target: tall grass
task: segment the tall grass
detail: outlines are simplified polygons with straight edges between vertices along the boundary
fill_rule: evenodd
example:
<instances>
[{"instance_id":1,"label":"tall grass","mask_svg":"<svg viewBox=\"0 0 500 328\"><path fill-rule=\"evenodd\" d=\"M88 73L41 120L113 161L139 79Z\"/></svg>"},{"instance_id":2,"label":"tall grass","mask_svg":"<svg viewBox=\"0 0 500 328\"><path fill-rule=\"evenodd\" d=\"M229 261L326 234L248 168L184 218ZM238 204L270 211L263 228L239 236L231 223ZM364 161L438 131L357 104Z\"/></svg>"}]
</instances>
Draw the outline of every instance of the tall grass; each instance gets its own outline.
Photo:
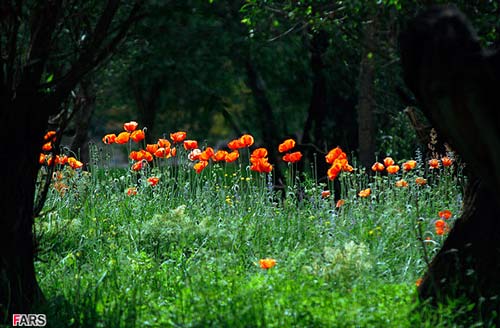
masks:
<instances>
[{"instance_id":1,"label":"tall grass","mask_svg":"<svg viewBox=\"0 0 500 328\"><path fill-rule=\"evenodd\" d=\"M449 224L459 215L461 203L461 174L450 167L429 171L425 162L420 159L416 170L404 173L370 176L360 169L339 175L341 194L346 203L337 208L333 196L322 198L321 191L332 187L332 183L318 183L312 178L296 179L301 172L289 173L289 186L278 194L273 189L273 176L249 171L248 157L243 156L237 163L213 164L197 175L182 150L169 164L157 164L138 173L109 167L109 158L95 151L89 173L64 168L46 202L45 214L35 222L41 250L36 266L40 283L49 302L40 310L48 313L48 325L55 327L145 327L383 327L448 326L459 314L468 310L466 304L452 304L437 311L422 310L425 305L417 303L415 282L427 268L423 245L429 258L439 249L445 236L437 236L434 225L440 210L449 209L453 214ZM261 258L276 258L276 266L265 271L257 264ZM150 186L146 179L153 175L161 178L157 186ZM408 187L397 188L394 183L403 177L409 183ZM365 198L359 197L358 191L370 187L371 195ZM427 178L427 185L417 185L414 179L419 176ZM129 187L136 188L137 195L126 194Z\"/></svg>"}]
</instances>

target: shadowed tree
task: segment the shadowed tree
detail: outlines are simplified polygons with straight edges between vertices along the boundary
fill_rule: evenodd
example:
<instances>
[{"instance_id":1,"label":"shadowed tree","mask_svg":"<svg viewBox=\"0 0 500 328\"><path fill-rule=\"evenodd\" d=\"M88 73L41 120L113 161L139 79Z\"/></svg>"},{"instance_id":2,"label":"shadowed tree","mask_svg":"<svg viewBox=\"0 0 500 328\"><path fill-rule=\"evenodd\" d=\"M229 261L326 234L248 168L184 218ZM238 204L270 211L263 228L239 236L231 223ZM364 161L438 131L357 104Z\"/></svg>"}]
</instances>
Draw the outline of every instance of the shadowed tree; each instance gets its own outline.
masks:
<instances>
[{"instance_id":1,"label":"shadowed tree","mask_svg":"<svg viewBox=\"0 0 500 328\"><path fill-rule=\"evenodd\" d=\"M3 168L0 172L0 182L3 191L0 203L0 316L12 313L29 313L32 305L44 298L36 280L33 261L35 253L32 225L40 206L34 211L34 200L37 176L39 168L38 159L48 121L51 116L61 116L68 109L67 100L83 77L100 64L107 60L126 35L130 27L140 16L141 2L129 1L125 4L120 0L97 1L79 1L47 0L43 1L1 1L0 6L0 121L3 125L0 134L3 141L8 143L11 150L0 153Z\"/></svg>"}]
</instances>

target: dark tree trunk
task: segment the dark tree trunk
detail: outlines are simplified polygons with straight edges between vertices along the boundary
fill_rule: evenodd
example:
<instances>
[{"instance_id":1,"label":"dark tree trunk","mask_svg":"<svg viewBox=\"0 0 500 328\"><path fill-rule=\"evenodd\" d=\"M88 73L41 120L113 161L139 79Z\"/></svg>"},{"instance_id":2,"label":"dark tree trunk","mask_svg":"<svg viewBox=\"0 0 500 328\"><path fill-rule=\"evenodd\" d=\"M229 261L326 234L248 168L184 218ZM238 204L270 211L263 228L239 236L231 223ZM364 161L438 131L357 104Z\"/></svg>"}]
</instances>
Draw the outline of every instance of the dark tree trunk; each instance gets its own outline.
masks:
<instances>
[{"instance_id":1,"label":"dark tree trunk","mask_svg":"<svg viewBox=\"0 0 500 328\"><path fill-rule=\"evenodd\" d=\"M154 139L153 135L154 125L156 117L162 85L162 81L158 80L153 81L151 85L149 86L147 91L144 90L145 88L139 84L137 80L132 77L130 79L130 84L132 87L135 100L139 113L139 120L141 124L147 128L146 139L146 143L154 143Z\"/></svg>"},{"instance_id":2,"label":"dark tree trunk","mask_svg":"<svg viewBox=\"0 0 500 328\"><path fill-rule=\"evenodd\" d=\"M415 95L422 109L438 131L468 164L470 184L466 191L462 214L451 231L442 248L432 262L419 291L420 297L444 300L449 297L466 296L483 309L498 307L498 297L500 293L500 182L500 119L498 94L500 65L500 57L498 53L487 54L481 49L477 38L465 17L453 6L432 8L415 19L400 37L401 58L404 71L405 82Z\"/></svg>"},{"instance_id":3,"label":"dark tree trunk","mask_svg":"<svg viewBox=\"0 0 500 328\"><path fill-rule=\"evenodd\" d=\"M375 133L374 112L375 102L374 93L375 71L375 63L372 56L376 46L375 37L376 28L374 20L366 25L364 33L364 50L362 54L362 58L360 63L359 82L358 90L359 96L357 109L358 115L358 135L359 149L358 153L360 162L364 167L369 168L374 163L375 149Z\"/></svg>"},{"instance_id":4,"label":"dark tree trunk","mask_svg":"<svg viewBox=\"0 0 500 328\"><path fill-rule=\"evenodd\" d=\"M17 101L11 102L6 98L1 99L3 107L0 120L3 125L0 133L1 139L10 144L9 151L2 152L2 170L0 170L0 184L2 188L2 199L0 207L0 301L10 300L10 304L0 304L0 314L25 313L30 313L31 306L43 297L36 279L33 260L35 251L33 232L33 216L34 198L38 168L38 159L48 118L39 99L30 94L25 96L20 94Z\"/></svg>"},{"instance_id":5,"label":"dark tree trunk","mask_svg":"<svg viewBox=\"0 0 500 328\"><path fill-rule=\"evenodd\" d=\"M87 81L80 83L80 88L81 87L75 107L76 112L74 121L76 126L75 132L70 147L71 151L78 155L80 160L86 166L90 160L88 138L88 132L92 116L94 111L95 99L95 95L90 82Z\"/></svg>"}]
</instances>

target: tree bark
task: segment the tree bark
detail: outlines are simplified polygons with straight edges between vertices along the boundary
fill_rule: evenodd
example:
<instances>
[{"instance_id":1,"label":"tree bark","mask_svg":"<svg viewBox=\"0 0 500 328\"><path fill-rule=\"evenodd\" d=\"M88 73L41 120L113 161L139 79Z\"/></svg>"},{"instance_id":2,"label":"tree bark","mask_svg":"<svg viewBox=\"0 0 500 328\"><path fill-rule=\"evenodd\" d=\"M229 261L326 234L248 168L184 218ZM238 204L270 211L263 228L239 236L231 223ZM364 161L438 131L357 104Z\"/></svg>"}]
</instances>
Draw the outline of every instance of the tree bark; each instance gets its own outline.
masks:
<instances>
[{"instance_id":1,"label":"tree bark","mask_svg":"<svg viewBox=\"0 0 500 328\"><path fill-rule=\"evenodd\" d=\"M162 82L159 80L152 81L151 85L147 87L148 91L143 90L146 88L139 84L137 80L130 76L130 84L132 87L135 100L139 113L139 119L141 124L147 128L146 139L146 143L154 143L153 133L155 120L158 107L159 99L162 88Z\"/></svg>"},{"instance_id":2,"label":"tree bark","mask_svg":"<svg viewBox=\"0 0 500 328\"><path fill-rule=\"evenodd\" d=\"M78 154L80 160L84 165L86 167L90 160L88 140L88 132L92 116L94 111L95 99L95 95L91 85L91 80L80 83L81 89L78 96L76 107L77 112L75 115L75 119L76 129L71 143L70 148L73 153Z\"/></svg>"},{"instance_id":3,"label":"tree bark","mask_svg":"<svg viewBox=\"0 0 500 328\"><path fill-rule=\"evenodd\" d=\"M418 100L420 106L433 125L467 163L470 183L465 194L462 214L451 231L442 248L433 260L419 290L419 295L425 299L431 297L439 301L464 296L476 303L479 309L486 311L499 306L500 284L500 193L500 116L498 109L498 95L500 64L500 54L483 52L475 34L466 18L453 6L432 8L418 16L400 36L401 57L405 81Z\"/></svg>"}]
</instances>

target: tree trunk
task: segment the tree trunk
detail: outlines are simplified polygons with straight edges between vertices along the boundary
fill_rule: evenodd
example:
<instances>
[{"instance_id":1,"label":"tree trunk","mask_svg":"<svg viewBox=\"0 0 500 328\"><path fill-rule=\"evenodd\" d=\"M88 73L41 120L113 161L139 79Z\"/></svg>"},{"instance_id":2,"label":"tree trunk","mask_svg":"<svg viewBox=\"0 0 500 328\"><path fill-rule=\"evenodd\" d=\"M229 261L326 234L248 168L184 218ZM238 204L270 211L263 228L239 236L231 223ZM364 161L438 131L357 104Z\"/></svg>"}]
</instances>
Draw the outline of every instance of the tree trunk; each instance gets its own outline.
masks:
<instances>
[{"instance_id":1,"label":"tree trunk","mask_svg":"<svg viewBox=\"0 0 500 328\"><path fill-rule=\"evenodd\" d=\"M500 283L500 192L500 115L498 111L498 95L500 64L500 55L496 53L486 55L480 47L479 42L465 17L453 6L431 8L410 23L407 29L400 37L401 58L404 71L405 82L415 95L422 109L438 131L468 164L470 184L466 191L462 214L451 231L442 248L433 260L418 292L422 298L432 297L438 300L463 296L476 303L479 309L486 310L499 307Z\"/></svg>"},{"instance_id":2,"label":"tree trunk","mask_svg":"<svg viewBox=\"0 0 500 328\"><path fill-rule=\"evenodd\" d=\"M372 56L376 46L375 34L376 30L375 21L366 24L364 35L364 49L360 63L359 82L358 90L359 96L357 109L358 113L358 135L359 149L358 153L360 162L364 167L369 168L374 163L375 149L375 127L373 114L375 105L374 91L375 71L375 63Z\"/></svg>"},{"instance_id":3,"label":"tree trunk","mask_svg":"<svg viewBox=\"0 0 500 328\"><path fill-rule=\"evenodd\" d=\"M75 115L75 119L76 129L70 147L71 151L78 155L80 160L85 166L90 162L88 139L88 132L92 116L94 111L95 99L95 95L92 89L90 80L80 83L81 89L78 96L76 107L77 112Z\"/></svg>"},{"instance_id":4,"label":"tree trunk","mask_svg":"<svg viewBox=\"0 0 500 328\"><path fill-rule=\"evenodd\" d=\"M8 319L12 313L30 313L31 306L43 297L35 276L34 263L35 246L32 228L34 219L33 215L34 199L38 169L38 159L48 118L41 107L41 103L31 95L18 95L19 101L10 102L6 99L2 99L3 106L0 120L3 124L0 134L2 140L10 143L10 152L2 152L2 162L3 168L0 172L0 184L3 190L0 205L0 303L0 314L6 314ZM23 154L18 156L12 152Z\"/></svg>"},{"instance_id":5,"label":"tree trunk","mask_svg":"<svg viewBox=\"0 0 500 328\"><path fill-rule=\"evenodd\" d=\"M132 87L135 100L138 109L139 115L139 120L141 124L147 128L146 139L146 143L154 143L153 132L159 100L160 95L162 86L162 82L158 80L153 81L151 85L147 87L149 92L146 92L142 86L137 82L137 80L132 77L130 79L130 84Z\"/></svg>"}]
</instances>

